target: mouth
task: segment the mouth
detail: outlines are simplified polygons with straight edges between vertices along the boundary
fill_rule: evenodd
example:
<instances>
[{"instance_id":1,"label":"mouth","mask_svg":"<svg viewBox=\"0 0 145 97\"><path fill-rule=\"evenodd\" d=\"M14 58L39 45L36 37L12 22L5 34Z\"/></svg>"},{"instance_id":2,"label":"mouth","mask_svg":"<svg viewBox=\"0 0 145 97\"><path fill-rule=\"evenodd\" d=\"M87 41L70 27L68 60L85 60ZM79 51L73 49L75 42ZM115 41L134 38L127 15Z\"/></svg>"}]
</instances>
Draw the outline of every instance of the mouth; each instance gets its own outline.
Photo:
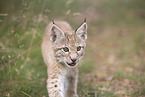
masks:
<instances>
[{"instance_id":1,"label":"mouth","mask_svg":"<svg viewBox=\"0 0 145 97\"><path fill-rule=\"evenodd\" d=\"M77 64L75 63L66 63L70 66L75 66Z\"/></svg>"}]
</instances>

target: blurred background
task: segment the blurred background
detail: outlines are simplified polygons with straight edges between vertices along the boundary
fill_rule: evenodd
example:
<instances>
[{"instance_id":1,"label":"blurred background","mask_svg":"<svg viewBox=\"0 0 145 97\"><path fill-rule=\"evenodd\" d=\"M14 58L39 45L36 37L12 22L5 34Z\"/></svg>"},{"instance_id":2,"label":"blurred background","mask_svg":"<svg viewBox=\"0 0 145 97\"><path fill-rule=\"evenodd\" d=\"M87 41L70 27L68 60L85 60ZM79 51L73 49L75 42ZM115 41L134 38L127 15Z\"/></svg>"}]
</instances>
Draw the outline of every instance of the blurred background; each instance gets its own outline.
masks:
<instances>
[{"instance_id":1,"label":"blurred background","mask_svg":"<svg viewBox=\"0 0 145 97\"><path fill-rule=\"evenodd\" d=\"M145 95L145 0L0 0L0 97L47 97L46 80L47 79L46 66L43 61L41 53L41 43L43 34L47 24L51 22L51 20L64 20L70 23L74 30L83 22L84 18L88 19L87 20L88 26L88 37L87 44L86 53L79 65L79 76L78 91L79 97L144 97Z\"/></svg>"}]
</instances>

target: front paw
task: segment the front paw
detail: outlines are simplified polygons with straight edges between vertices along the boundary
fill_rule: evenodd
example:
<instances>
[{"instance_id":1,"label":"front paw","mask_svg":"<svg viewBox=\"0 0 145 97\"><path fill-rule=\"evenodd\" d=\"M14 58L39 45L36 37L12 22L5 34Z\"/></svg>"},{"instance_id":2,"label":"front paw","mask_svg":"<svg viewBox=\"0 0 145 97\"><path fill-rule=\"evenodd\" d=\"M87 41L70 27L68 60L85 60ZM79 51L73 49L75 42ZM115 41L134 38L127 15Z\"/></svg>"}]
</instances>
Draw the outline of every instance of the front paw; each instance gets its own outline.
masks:
<instances>
[{"instance_id":1,"label":"front paw","mask_svg":"<svg viewBox=\"0 0 145 97\"><path fill-rule=\"evenodd\" d=\"M74 95L73 97L80 97L78 95Z\"/></svg>"}]
</instances>

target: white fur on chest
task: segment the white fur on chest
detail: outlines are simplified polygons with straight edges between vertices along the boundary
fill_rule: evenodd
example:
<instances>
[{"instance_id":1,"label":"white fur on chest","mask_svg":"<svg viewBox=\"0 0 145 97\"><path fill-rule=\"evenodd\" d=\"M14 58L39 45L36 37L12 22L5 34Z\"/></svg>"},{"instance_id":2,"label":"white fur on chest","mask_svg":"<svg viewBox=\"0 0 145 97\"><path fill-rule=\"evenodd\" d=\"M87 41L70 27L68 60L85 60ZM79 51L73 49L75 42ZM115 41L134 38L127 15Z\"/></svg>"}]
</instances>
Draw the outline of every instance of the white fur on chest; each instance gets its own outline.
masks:
<instances>
[{"instance_id":1,"label":"white fur on chest","mask_svg":"<svg viewBox=\"0 0 145 97\"><path fill-rule=\"evenodd\" d=\"M63 94L66 95L68 91L70 91L71 90L71 86L73 85L73 83L75 83L75 77L76 77L75 72L69 68L66 68L65 70L63 70L63 74L62 75L60 75L60 80L59 80L60 82L59 82L60 88ZM73 87L72 88L73 88Z\"/></svg>"}]
</instances>

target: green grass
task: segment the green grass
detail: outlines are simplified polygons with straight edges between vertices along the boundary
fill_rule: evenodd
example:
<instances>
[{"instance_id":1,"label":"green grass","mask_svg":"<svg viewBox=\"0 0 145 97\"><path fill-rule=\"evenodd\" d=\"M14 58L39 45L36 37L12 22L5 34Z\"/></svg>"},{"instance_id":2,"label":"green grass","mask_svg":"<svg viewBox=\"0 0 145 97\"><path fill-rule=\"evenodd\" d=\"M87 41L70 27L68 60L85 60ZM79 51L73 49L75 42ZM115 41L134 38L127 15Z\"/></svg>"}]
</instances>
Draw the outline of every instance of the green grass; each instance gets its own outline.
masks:
<instances>
[{"instance_id":1,"label":"green grass","mask_svg":"<svg viewBox=\"0 0 145 97\"><path fill-rule=\"evenodd\" d=\"M83 21L85 17L87 18L88 28L88 36L86 52L85 56L80 63L79 69L79 73L78 94L82 97L94 97L96 92L98 97L123 97L128 96L132 97L145 96L145 75L145 31L145 1L143 0L135 1L137 0L122 0L118 1L114 0L109 1L107 0L89 0L91 1L85 0L41 0L34 1L26 0L4 0L0 2L0 97L48 97L47 94L46 84L47 76L47 70L46 66L43 61L41 53L41 43L43 34L45 30L46 25L52 20L57 20L58 19L67 21L71 24L73 28L77 28Z\"/></svg>"}]
</instances>

